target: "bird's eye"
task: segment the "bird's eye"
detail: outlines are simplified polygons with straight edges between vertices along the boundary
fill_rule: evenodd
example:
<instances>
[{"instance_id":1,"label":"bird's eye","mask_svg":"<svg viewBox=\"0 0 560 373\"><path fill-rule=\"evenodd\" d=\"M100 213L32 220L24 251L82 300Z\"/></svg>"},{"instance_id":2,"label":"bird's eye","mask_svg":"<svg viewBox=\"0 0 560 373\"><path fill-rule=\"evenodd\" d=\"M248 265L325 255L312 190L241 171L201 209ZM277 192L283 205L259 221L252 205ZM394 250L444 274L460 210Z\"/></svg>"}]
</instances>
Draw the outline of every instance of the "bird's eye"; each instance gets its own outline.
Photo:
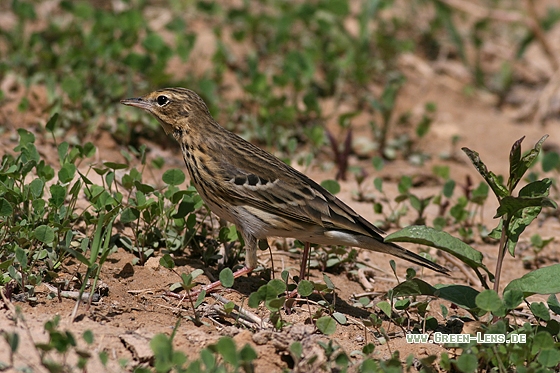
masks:
<instances>
[{"instance_id":1,"label":"bird's eye","mask_svg":"<svg viewBox=\"0 0 560 373\"><path fill-rule=\"evenodd\" d=\"M157 97L157 103L159 106L163 106L169 103L169 99L165 96L163 95L161 95Z\"/></svg>"}]
</instances>

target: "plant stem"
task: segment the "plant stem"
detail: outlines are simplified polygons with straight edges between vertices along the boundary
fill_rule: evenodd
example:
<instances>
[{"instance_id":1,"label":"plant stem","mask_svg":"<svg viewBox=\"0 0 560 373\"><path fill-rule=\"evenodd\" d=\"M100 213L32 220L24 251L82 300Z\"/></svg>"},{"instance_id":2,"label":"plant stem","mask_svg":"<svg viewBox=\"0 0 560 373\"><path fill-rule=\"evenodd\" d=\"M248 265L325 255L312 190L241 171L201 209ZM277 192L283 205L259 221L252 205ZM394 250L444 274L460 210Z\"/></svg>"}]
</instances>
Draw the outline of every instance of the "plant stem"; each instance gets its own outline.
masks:
<instances>
[{"instance_id":1,"label":"plant stem","mask_svg":"<svg viewBox=\"0 0 560 373\"><path fill-rule=\"evenodd\" d=\"M507 232L509 225L510 220L509 216L505 216L507 217L503 220L499 248L499 253L496 266L495 275L494 288L493 286L494 291L498 292L502 265L507 247L508 240L507 236Z\"/></svg>"}]
</instances>

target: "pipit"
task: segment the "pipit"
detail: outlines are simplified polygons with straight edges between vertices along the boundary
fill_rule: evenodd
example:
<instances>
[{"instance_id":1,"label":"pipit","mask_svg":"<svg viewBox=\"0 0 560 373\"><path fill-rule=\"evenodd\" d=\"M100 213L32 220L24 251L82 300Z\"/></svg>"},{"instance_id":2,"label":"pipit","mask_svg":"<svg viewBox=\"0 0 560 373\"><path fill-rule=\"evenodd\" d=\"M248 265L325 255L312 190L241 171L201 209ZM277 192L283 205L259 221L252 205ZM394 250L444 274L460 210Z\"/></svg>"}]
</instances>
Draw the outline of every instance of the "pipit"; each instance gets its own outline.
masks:
<instances>
[{"instance_id":1,"label":"pipit","mask_svg":"<svg viewBox=\"0 0 560 373\"><path fill-rule=\"evenodd\" d=\"M215 214L236 225L245 242L246 256L245 267L233 273L235 278L251 272L257 265L257 241L269 237L292 237L306 243L300 273L300 279L304 278L310 242L318 244L352 246L392 255L447 275L447 269L393 243L385 242L382 236L383 232L317 183L267 152L220 126L211 115L204 101L193 91L182 88L168 88L153 92L141 97L122 100L122 104L144 109L158 120L167 134L172 134L180 145L190 178L203 200ZM204 287L207 292L221 285L217 282Z\"/></svg>"}]
</instances>

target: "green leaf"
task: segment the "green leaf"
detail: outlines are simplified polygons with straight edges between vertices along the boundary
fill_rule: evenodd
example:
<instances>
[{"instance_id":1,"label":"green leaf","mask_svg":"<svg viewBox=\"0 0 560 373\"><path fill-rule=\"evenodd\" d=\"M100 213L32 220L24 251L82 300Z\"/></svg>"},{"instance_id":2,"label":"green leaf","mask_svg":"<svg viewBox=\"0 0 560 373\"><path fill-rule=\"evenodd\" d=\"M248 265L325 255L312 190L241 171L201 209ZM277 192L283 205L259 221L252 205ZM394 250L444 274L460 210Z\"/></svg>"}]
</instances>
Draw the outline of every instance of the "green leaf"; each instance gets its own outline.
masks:
<instances>
[{"instance_id":1,"label":"green leaf","mask_svg":"<svg viewBox=\"0 0 560 373\"><path fill-rule=\"evenodd\" d=\"M84 342L85 340L87 344L90 345L94 342L94 335L92 331L88 329L89 330L87 330L83 332L83 336Z\"/></svg>"},{"instance_id":2,"label":"green leaf","mask_svg":"<svg viewBox=\"0 0 560 373\"><path fill-rule=\"evenodd\" d=\"M393 288L394 296L400 297L403 296L426 295L434 295L436 289L432 286L426 282L422 280L417 278L413 278L413 279L405 281Z\"/></svg>"},{"instance_id":3,"label":"green leaf","mask_svg":"<svg viewBox=\"0 0 560 373\"><path fill-rule=\"evenodd\" d=\"M486 289L477 295L475 300L478 307L483 310L487 311L494 312L500 309L503 305L502 301L499 296L494 290L490 289Z\"/></svg>"},{"instance_id":4,"label":"green leaf","mask_svg":"<svg viewBox=\"0 0 560 373\"><path fill-rule=\"evenodd\" d=\"M437 248L447 252L458 258L469 266L474 269L481 268L492 278L494 277L482 262L483 256L480 252L476 250L459 239L445 232L432 228L424 226L409 226L401 230L388 235L384 240L388 242L408 242L420 244Z\"/></svg>"},{"instance_id":5,"label":"green leaf","mask_svg":"<svg viewBox=\"0 0 560 373\"><path fill-rule=\"evenodd\" d=\"M298 341L294 341L294 342L290 344L289 349L290 353L296 362L302 357L303 353L303 348L302 343Z\"/></svg>"},{"instance_id":6,"label":"green leaf","mask_svg":"<svg viewBox=\"0 0 560 373\"><path fill-rule=\"evenodd\" d=\"M47 165L46 165L44 161L41 161L37 166L37 175L42 178L46 181L52 180L53 179L55 174L54 170L51 166Z\"/></svg>"},{"instance_id":7,"label":"green leaf","mask_svg":"<svg viewBox=\"0 0 560 373\"><path fill-rule=\"evenodd\" d=\"M219 276L219 280L222 286L226 288L230 288L232 287L234 282L234 278L232 270L229 268L225 268L220 272Z\"/></svg>"},{"instance_id":8,"label":"green leaf","mask_svg":"<svg viewBox=\"0 0 560 373\"><path fill-rule=\"evenodd\" d=\"M185 290L189 290L195 286L194 282L193 284L193 279L192 274L182 273L181 275L182 285Z\"/></svg>"},{"instance_id":9,"label":"green leaf","mask_svg":"<svg viewBox=\"0 0 560 373\"><path fill-rule=\"evenodd\" d=\"M140 216L140 211L139 211L135 208L127 207L121 212L120 217L120 222L123 224L128 224L128 223L136 221Z\"/></svg>"},{"instance_id":10,"label":"green leaf","mask_svg":"<svg viewBox=\"0 0 560 373\"><path fill-rule=\"evenodd\" d=\"M150 347L154 353L155 367L157 372L162 372L170 370L172 365L172 355L173 349L172 340L164 334L158 334L150 340Z\"/></svg>"},{"instance_id":11,"label":"green leaf","mask_svg":"<svg viewBox=\"0 0 560 373\"><path fill-rule=\"evenodd\" d=\"M501 182L498 177L493 172L489 171L485 165L480 158L478 153L467 148L463 147L462 149L470 159L474 166L481 175L489 185L499 200L505 196L509 195L509 191Z\"/></svg>"},{"instance_id":12,"label":"green leaf","mask_svg":"<svg viewBox=\"0 0 560 373\"><path fill-rule=\"evenodd\" d=\"M516 172L516 176L521 179L527 170L535 163L540 152L542 148L543 143L548 137L548 135L543 135L531 150L521 158L521 164Z\"/></svg>"},{"instance_id":13,"label":"green leaf","mask_svg":"<svg viewBox=\"0 0 560 373\"><path fill-rule=\"evenodd\" d=\"M335 312L332 314L332 318L336 320L339 324L344 325L348 324L347 323L347 319L345 315L339 312Z\"/></svg>"},{"instance_id":14,"label":"green leaf","mask_svg":"<svg viewBox=\"0 0 560 373\"><path fill-rule=\"evenodd\" d=\"M197 308L204 300L206 296L206 291L205 289L201 289L199 294L198 295L197 299L194 304L194 307Z\"/></svg>"},{"instance_id":15,"label":"green leaf","mask_svg":"<svg viewBox=\"0 0 560 373\"><path fill-rule=\"evenodd\" d=\"M11 204L4 198L0 197L0 216L7 217L13 216L13 208Z\"/></svg>"},{"instance_id":16,"label":"green leaf","mask_svg":"<svg viewBox=\"0 0 560 373\"><path fill-rule=\"evenodd\" d=\"M538 358L537 356L537 361L545 367L551 368L557 366L560 361L560 351L553 349L548 349L540 352Z\"/></svg>"},{"instance_id":17,"label":"green leaf","mask_svg":"<svg viewBox=\"0 0 560 373\"><path fill-rule=\"evenodd\" d=\"M560 315L560 303L554 294L552 294L548 297L547 302L548 306L555 314Z\"/></svg>"},{"instance_id":18,"label":"green leaf","mask_svg":"<svg viewBox=\"0 0 560 373\"><path fill-rule=\"evenodd\" d=\"M381 371L381 369L377 361L371 358L366 358L361 364L359 370L359 372L376 372ZM396 371L400 372L400 371L399 367Z\"/></svg>"},{"instance_id":19,"label":"green leaf","mask_svg":"<svg viewBox=\"0 0 560 373\"><path fill-rule=\"evenodd\" d=\"M284 306L286 298L287 297L283 296L281 297L268 300L265 301L265 305L268 309L269 311L274 312L279 312L282 307Z\"/></svg>"},{"instance_id":20,"label":"green leaf","mask_svg":"<svg viewBox=\"0 0 560 373\"><path fill-rule=\"evenodd\" d=\"M53 132L57 123L59 116L58 112L57 114L56 112L48 121L45 128L46 128L47 131L52 132Z\"/></svg>"},{"instance_id":21,"label":"green leaf","mask_svg":"<svg viewBox=\"0 0 560 373\"><path fill-rule=\"evenodd\" d=\"M65 200L66 196L66 189L58 184L55 184L50 187L51 199L50 197L49 201L53 206L58 207L62 206Z\"/></svg>"},{"instance_id":22,"label":"green leaf","mask_svg":"<svg viewBox=\"0 0 560 373\"><path fill-rule=\"evenodd\" d=\"M478 291L468 286L462 285L456 285L438 284L434 286L436 290L434 294L441 298L449 301L455 304L468 310L476 312L477 308L475 299L479 293Z\"/></svg>"},{"instance_id":23,"label":"green leaf","mask_svg":"<svg viewBox=\"0 0 560 373\"><path fill-rule=\"evenodd\" d=\"M472 354L463 353L457 360L456 364L460 372L465 373L473 373L477 371L478 365L478 360L476 355Z\"/></svg>"},{"instance_id":24,"label":"green leaf","mask_svg":"<svg viewBox=\"0 0 560 373\"><path fill-rule=\"evenodd\" d=\"M332 180L328 179L330 180L325 180L321 182L321 186L334 195L340 192L341 188L338 182L334 180Z\"/></svg>"},{"instance_id":25,"label":"green leaf","mask_svg":"<svg viewBox=\"0 0 560 373\"><path fill-rule=\"evenodd\" d=\"M506 214L510 215L514 214L520 210L531 207L548 207L557 208L556 203L551 199L547 197L521 197L505 196L501 201L494 218L498 218Z\"/></svg>"},{"instance_id":26,"label":"green leaf","mask_svg":"<svg viewBox=\"0 0 560 373\"><path fill-rule=\"evenodd\" d=\"M311 295L313 292L314 288L314 284L310 281L306 280L303 280L298 283L297 290L299 295L303 297L307 297Z\"/></svg>"},{"instance_id":27,"label":"green leaf","mask_svg":"<svg viewBox=\"0 0 560 373\"><path fill-rule=\"evenodd\" d=\"M190 274L190 275L192 279L193 280L204 273L205 272L201 269L194 269Z\"/></svg>"},{"instance_id":28,"label":"green leaf","mask_svg":"<svg viewBox=\"0 0 560 373\"><path fill-rule=\"evenodd\" d=\"M541 205L540 206L528 207L516 211L512 217L508 229L508 250L513 257L514 251L520 235L524 232L525 228L536 218L542 209ZM546 178L545 179L529 183L520 190L519 197L540 197L548 195L551 184L551 180ZM502 224L500 221L500 225L494 230L493 234L500 235L502 230ZM557 205L551 199L550 201Z\"/></svg>"},{"instance_id":29,"label":"green leaf","mask_svg":"<svg viewBox=\"0 0 560 373\"><path fill-rule=\"evenodd\" d=\"M404 175L406 176L402 176L398 184L398 189L399 193L403 195L408 194L408 192L412 186L413 184L412 179L411 177Z\"/></svg>"},{"instance_id":30,"label":"green leaf","mask_svg":"<svg viewBox=\"0 0 560 373\"><path fill-rule=\"evenodd\" d=\"M524 137L517 141L512 148L512 155L510 155L510 177L508 181L508 188L512 192L525 173L535 162L542 148L542 146L548 135L543 136L529 152L522 157L520 157L520 145Z\"/></svg>"},{"instance_id":31,"label":"green leaf","mask_svg":"<svg viewBox=\"0 0 560 373\"><path fill-rule=\"evenodd\" d=\"M156 190L151 185L145 184L138 181L134 181L134 185L138 190L139 191L144 194L148 194L153 192Z\"/></svg>"},{"instance_id":32,"label":"green leaf","mask_svg":"<svg viewBox=\"0 0 560 373\"><path fill-rule=\"evenodd\" d=\"M389 317L393 316L392 315L392 312L391 305L386 301L381 301L377 303L376 306Z\"/></svg>"},{"instance_id":33,"label":"green leaf","mask_svg":"<svg viewBox=\"0 0 560 373\"><path fill-rule=\"evenodd\" d=\"M342 17L346 16L349 12L349 5L348 0L328 0L330 1L325 1L321 3L325 10L332 13L337 16Z\"/></svg>"},{"instance_id":34,"label":"green leaf","mask_svg":"<svg viewBox=\"0 0 560 373\"><path fill-rule=\"evenodd\" d=\"M168 170L163 174L162 179L166 184L171 185L178 185L182 184L185 180L185 176L184 172L179 169L172 169Z\"/></svg>"},{"instance_id":35,"label":"green leaf","mask_svg":"<svg viewBox=\"0 0 560 373\"><path fill-rule=\"evenodd\" d=\"M503 296L503 302L506 309L511 310L515 309L522 302L524 298L523 296L523 292L520 291L515 289L510 290L504 291Z\"/></svg>"},{"instance_id":36,"label":"green leaf","mask_svg":"<svg viewBox=\"0 0 560 373\"><path fill-rule=\"evenodd\" d=\"M274 279L270 281L269 281L268 285L275 293L275 295L278 295L284 293L286 290L286 283L283 281L278 279Z\"/></svg>"},{"instance_id":37,"label":"green leaf","mask_svg":"<svg viewBox=\"0 0 560 373\"><path fill-rule=\"evenodd\" d=\"M374 186L377 191L381 193L382 191L383 183L383 179L379 177L376 177L373 182Z\"/></svg>"},{"instance_id":38,"label":"green leaf","mask_svg":"<svg viewBox=\"0 0 560 373\"><path fill-rule=\"evenodd\" d=\"M432 123L432 121L428 116L424 116L418 124L416 129L416 133L419 138L423 137L428 133Z\"/></svg>"},{"instance_id":39,"label":"green leaf","mask_svg":"<svg viewBox=\"0 0 560 373\"><path fill-rule=\"evenodd\" d=\"M239 352L239 356L243 362L250 362L256 359L258 356L255 350L249 344L245 344L241 349Z\"/></svg>"},{"instance_id":40,"label":"green leaf","mask_svg":"<svg viewBox=\"0 0 560 373\"><path fill-rule=\"evenodd\" d=\"M16 332L7 332L3 331L3 337L8 344L12 353L16 353L18 349L19 345L19 334ZM5 366L4 366L3 370L4 370L9 367Z\"/></svg>"},{"instance_id":41,"label":"green leaf","mask_svg":"<svg viewBox=\"0 0 560 373\"><path fill-rule=\"evenodd\" d=\"M204 348L200 353L200 357L203 363L207 370L207 371L211 372L215 371L216 361L215 355L211 351L209 348ZM204 371L199 367L200 362L194 361L189 367L189 371L193 371L195 373L201 373Z\"/></svg>"},{"instance_id":42,"label":"green leaf","mask_svg":"<svg viewBox=\"0 0 560 373\"><path fill-rule=\"evenodd\" d=\"M527 184L519 192L519 197L535 197L548 196L550 188L552 184L552 180L548 178L544 178L541 180L537 180Z\"/></svg>"},{"instance_id":43,"label":"green leaf","mask_svg":"<svg viewBox=\"0 0 560 373\"><path fill-rule=\"evenodd\" d=\"M546 321L549 321L551 317L548 309L544 303L540 302L534 302L530 304L530 309L534 316L539 319Z\"/></svg>"},{"instance_id":44,"label":"green leaf","mask_svg":"<svg viewBox=\"0 0 560 373\"><path fill-rule=\"evenodd\" d=\"M115 170L126 169L128 166L126 164L111 162L104 162L103 165L111 169Z\"/></svg>"},{"instance_id":45,"label":"green leaf","mask_svg":"<svg viewBox=\"0 0 560 373\"><path fill-rule=\"evenodd\" d=\"M159 34L152 32L151 31L145 38L142 43L142 46L149 52L153 52L151 53L157 54L163 50L166 46L165 42Z\"/></svg>"},{"instance_id":46,"label":"green leaf","mask_svg":"<svg viewBox=\"0 0 560 373\"><path fill-rule=\"evenodd\" d=\"M560 264L556 264L548 267L541 268L526 274L520 278L514 280L509 283L504 290L504 292L508 290L517 290L522 291L525 297L534 294L555 294L560 293L560 281L558 281L558 273L560 273Z\"/></svg>"},{"instance_id":47,"label":"green leaf","mask_svg":"<svg viewBox=\"0 0 560 373\"><path fill-rule=\"evenodd\" d=\"M268 285L262 285L257 291L250 294L248 302L249 307L254 308L258 308L259 304L264 301L276 298L278 294L275 289L267 284Z\"/></svg>"},{"instance_id":48,"label":"green leaf","mask_svg":"<svg viewBox=\"0 0 560 373\"><path fill-rule=\"evenodd\" d=\"M175 263L170 254L165 254L160 258L159 262L162 267L169 269L171 269L175 267Z\"/></svg>"},{"instance_id":49,"label":"green leaf","mask_svg":"<svg viewBox=\"0 0 560 373\"><path fill-rule=\"evenodd\" d=\"M17 131L19 135L20 140L19 141L19 145L13 150L17 151L21 151L25 146L29 144L33 144L35 140L35 136L30 132L22 128L18 128Z\"/></svg>"},{"instance_id":50,"label":"green leaf","mask_svg":"<svg viewBox=\"0 0 560 373\"><path fill-rule=\"evenodd\" d=\"M542 168L544 172L548 172L560 167L560 154L556 152L549 152L544 154L542 161Z\"/></svg>"},{"instance_id":51,"label":"green leaf","mask_svg":"<svg viewBox=\"0 0 560 373\"><path fill-rule=\"evenodd\" d=\"M77 199L81 190L82 183L80 179L77 179L70 190L69 195L69 196L74 198Z\"/></svg>"},{"instance_id":52,"label":"green leaf","mask_svg":"<svg viewBox=\"0 0 560 373\"><path fill-rule=\"evenodd\" d=\"M65 184L66 183L71 182L74 177L76 171L76 167L74 164L70 163L65 163L59 171L58 173L58 177L61 183Z\"/></svg>"},{"instance_id":53,"label":"green leaf","mask_svg":"<svg viewBox=\"0 0 560 373\"><path fill-rule=\"evenodd\" d=\"M546 350L550 350L554 349L555 345L554 341L552 337L548 332L544 331L539 331L534 337L532 342L531 351L532 354L536 354L541 351Z\"/></svg>"},{"instance_id":54,"label":"green leaf","mask_svg":"<svg viewBox=\"0 0 560 373\"><path fill-rule=\"evenodd\" d=\"M332 317L328 316L324 316L317 319L316 324L317 329L322 333L326 335L331 335L335 333L337 324L335 320Z\"/></svg>"},{"instance_id":55,"label":"green leaf","mask_svg":"<svg viewBox=\"0 0 560 373\"><path fill-rule=\"evenodd\" d=\"M328 274L323 273L323 280L325 283L328 289L333 290L335 289L335 286L331 279L326 275Z\"/></svg>"},{"instance_id":56,"label":"green leaf","mask_svg":"<svg viewBox=\"0 0 560 373\"><path fill-rule=\"evenodd\" d=\"M235 343L233 339L229 337L223 337L218 340L216 347L216 351L219 352L223 359L230 364L236 367L238 366L238 358L237 351Z\"/></svg>"},{"instance_id":57,"label":"green leaf","mask_svg":"<svg viewBox=\"0 0 560 373\"><path fill-rule=\"evenodd\" d=\"M374 156L372 159L372 163L376 171L380 171L383 169L385 162L383 158L379 156Z\"/></svg>"},{"instance_id":58,"label":"green leaf","mask_svg":"<svg viewBox=\"0 0 560 373\"><path fill-rule=\"evenodd\" d=\"M57 149L58 155L58 159L60 163L61 166L64 165L68 152L68 148L70 148L70 143L69 145L66 141L62 141L64 142L61 142Z\"/></svg>"},{"instance_id":59,"label":"green leaf","mask_svg":"<svg viewBox=\"0 0 560 373\"><path fill-rule=\"evenodd\" d=\"M398 310L404 310L408 309L411 303L411 302L410 298L403 298L405 299L400 299L395 302L394 305L395 309Z\"/></svg>"},{"instance_id":60,"label":"green leaf","mask_svg":"<svg viewBox=\"0 0 560 373\"><path fill-rule=\"evenodd\" d=\"M83 147L81 152L83 156L83 157L87 158L91 157L95 154L96 150L96 149L95 145L91 142L87 142Z\"/></svg>"},{"instance_id":61,"label":"green leaf","mask_svg":"<svg viewBox=\"0 0 560 373\"><path fill-rule=\"evenodd\" d=\"M50 243L54 241L55 235L54 230L50 227L46 225L41 225L35 229L34 233L34 237L38 240L44 243Z\"/></svg>"},{"instance_id":62,"label":"green leaf","mask_svg":"<svg viewBox=\"0 0 560 373\"><path fill-rule=\"evenodd\" d=\"M82 81L76 75L72 74L65 74L64 78L62 79L61 86L63 90L73 102L77 102L83 95L84 89Z\"/></svg>"},{"instance_id":63,"label":"green leaf","mask_svg":"<svg viewBox=\"0 0 560 373\"><path fill-rule=\"evenodd\" d=\"M483 182L480 182L478 187L473 190L471 194L471 201L476 204L483 205L486 200L488 196L488 194L489 188L487 184Z\"/></svg>"},{"instance_id":64,"label":"green leaf","mask_svg":"<svg viewBox=\"0 0 560 373\"><path fill-rule=\"evenodd\" d=\"M519 175L522 170L524 166L520 163L521 157L521 143L525 137L525 136L515 142L514 143L510 152L509 162L510 164L510 174L508 182L508 187L511 192L515 187L515 186L521 178L523 174Z\"/></svg>"},{"instance_id":65,"label":"green leaf","mask_svg":"<svg viewBox=\"0 0 560 373\"><path fill-rule=\"evenodd\" d=\"M453 194L454 190L456 184L454 180L450 179L444 183L442 194L447 198L451 198Z\"/></svg>"},{"instance_id":66,"label":"green leaf","mask_svg":"<svg viewBox=\"0 0 560 373\"><path fill-rule=\"evenodd\" d=\"M90 265L90 262L82 253L75 250L69 247L67 247L63 248L73 256L87 267L91 266ZM88 242L86 237L83 242Z\"/></svg>"},{"instance_id":67,"label":"green leaf","mask_svg":"<svg viewBox=\"0 0 560 373\"><path fill-rule=\"evenodd\" d=\"M18 246L15 249L15 253L16 261L21 264L20 265L23 270L27 269L28 266L27 265L28 261L27 254L25 250Z\"/></svg>"}]
</instances>

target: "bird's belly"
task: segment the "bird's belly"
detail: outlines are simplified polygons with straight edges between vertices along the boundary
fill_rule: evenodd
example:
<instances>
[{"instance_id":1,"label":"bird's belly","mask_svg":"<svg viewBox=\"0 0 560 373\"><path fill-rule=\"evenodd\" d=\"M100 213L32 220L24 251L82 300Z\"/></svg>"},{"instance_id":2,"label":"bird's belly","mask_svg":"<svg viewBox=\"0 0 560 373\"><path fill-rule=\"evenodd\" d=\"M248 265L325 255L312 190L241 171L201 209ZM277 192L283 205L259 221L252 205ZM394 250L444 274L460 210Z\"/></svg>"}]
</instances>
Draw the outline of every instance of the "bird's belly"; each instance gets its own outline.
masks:
<instances>
[{"instance_id":1,"label":"bird's belly","mask_svg":"<svg viewBox=\"0 0 560 373\"><path fill-rule=\"evenodd\" d=\"M308 224L300 221L294 220L251 207L240 205L226 207L206 202L210 209L218 216L236 225L240 231L260 239L264 239L268 237L288 237L297 239L303 242L309 242L319 244L327 244L355 246L361 246L354 236L344 232L333 230L328 230L318 225Z\"/></svg>"},{"instance_id":2,"label":"bird's belly","mask_svg":"<svg viewBox=\"0 0 560 373\"><path fill-rule=\"evenodd\" d=\"M324 229L317 225L310 224L271 213L249 206L236 206L232 208L233 223L235 223L239 229L259 239L264 239L268 237L289 237L307 241L316 242L319 237L324 237L323 233Z\"/></svg>"}]
</instances>

